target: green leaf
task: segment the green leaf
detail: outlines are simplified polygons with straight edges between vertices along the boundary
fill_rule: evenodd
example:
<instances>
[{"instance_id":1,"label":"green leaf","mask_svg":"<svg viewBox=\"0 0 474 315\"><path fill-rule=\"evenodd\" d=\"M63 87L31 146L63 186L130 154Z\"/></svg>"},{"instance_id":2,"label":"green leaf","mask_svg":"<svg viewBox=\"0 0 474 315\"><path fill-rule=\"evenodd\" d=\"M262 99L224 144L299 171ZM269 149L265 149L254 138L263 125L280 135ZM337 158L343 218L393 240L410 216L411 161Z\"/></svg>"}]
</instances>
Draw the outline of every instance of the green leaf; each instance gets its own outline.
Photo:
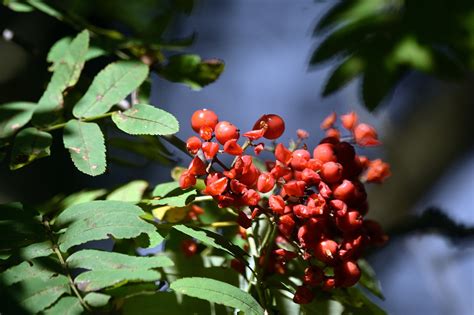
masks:
<instances>
[{"instance_id":1,"label":"green leaf","mask_svg":"<svg viewBox=\"0 0 474 315\"><path fill-rule=\"evenodd\" d=\"M111 296L105 294L99 293L91 292L84 297L84 301L89 305L93 307L102 307L106 305L109 301L111 297Z\"/></svg>"},{"instance_id":2,"label":"green leaf","mask_svg":"<svg viewBox=\"0 0 474 315\"><path fill-rule=\"evenodd\" d=\"M41 258L29 261L24 261L18 265L12 267L6 270L0 274L0 279L1 283L7 286L23 281L28 281L29 279L38 278L43 280L47 280L58 274L61 270L60 265L55 261L50 258L41 257Z\"/></svg>"},{"instance_id":3,"label":"green leaf","mask_svg":"<svg viewBox=\"0 0 474 315\"><path fill-rule=\"evenodd\" d=\"M13 145L11 156L10 167L11 170L15 170L27 165L37 159L45 157L50 155L50 147L52 143L52 136L48 133L32 127L21 130L16 136Z\"/></svg>"},{"instance_id":4,"label":"green leaf","mask_svg":"<svg viewBox=\"0 0 474 315\"><path fill-rule=\"evenodd\" d=\"M59 238L59 243L61 251L66 251L73 246L85 243L89 241L107 239L111 236L118 239L136 238L142 234L147 234L150 240L151 245L155 245L164 239L156 232L156 228L151 224L144 221L139 217L146 213L140 208L130 203L117 201L108 200L106 201L93 201L72 206L63 211L56 219L55 226L62 227L68 227L65 231Z\"/></svg>"},{"instance_id":5,"label":"green leaf","mask_svg":"<svg viewBox=\"0 0 474 315\"><path fill-rule=\"evenodd\" d=\"M239 247L233 244L221 235L211 231L197 227L192 227L184 225L174 225L173 228L187 235L196 239L205 244L214 248L222 250L226 252L235 257L241 258L249 255Z\"/></svg>"},{"instance_id":6,"label":"green leaf","mask_svg":"<svg viewBox=\"0 0 474 315\"><path fill-rule=\"evenodd\" d=\"M198 55L186 54L181 55L177 55L169 57L168 64L160 70L160 74L169 81L182 83L188 86L194 90L199 90L205 86L217 80L223 71L225 66L223 61L218 59L211 59L202 61Z\"/></svg>"},{"instance_id":7,"label":"green leaf","mask_svg":"<svg viewBox=\"0 0 474 315\"><path fill-rule=\"evenodd\" d=\"M58 302L48 309L44 311L44 315L59 315L57 314L66 315L78 315L83 314L84 309L83 308L78 298L71 296L67 296L62 298L58 301Z\"/></svg>"},{"instance_id":8,"label":"green leaf","mask_svg":"<svg viewBox=\"0 0 474 315\"><path fill-rule=\"evenodd\" d=\"M56 42L51 48L47 56L47 61L54 64L50 69L53 70L62 57L66 52L72 40L72 37L63 37ZM93 46L89 46L85 56L85 61L86 61L105 55L106 51L98 47Z\"/></svg>"},{"instance_id":9,"label":"green leaf","mask_svg":"<svg viewBox=\"0 0 474 315\"><path fill-rule=\"evenodd\" d=\"M367 261L363 259L359 259L358 264L362 272L362 274L359 283L373 294L379 298L383 300L385 299L384 295L383 295L380 283L377 279L376 276L375 272Z\"/></svg>"},{"instance_id":10,"label":"green leaf","mask_svg":"<svg viewBox=\"0 0 474 315\"><path fill-rule=\"evenodd\" d=\"M62 14L58 11L50 6L44 3L43 1L39 0L26 0L27 3L39 11L56 18L60 20L62 20Z\"/></svg>"},{"instance_id":11,"label":"green leaf","mask_svg":"<svg viewBox=\"0 0 474 315\"><path fill-rule=\"evenodd\" d=\"M344 314L359 315L386 315L386 312L367 298L359 289L353 287L347 289L347 292L353 302L349 304L343 302L345 305L345 309Z\"/></svg>"},{"instance_id":12,"label":"green leaf","mask_svg":"<svg viewBox=\"0 0 474 315\"><path fill-rule=\"evenodd\" d=\"M328 80L325 85L323 92L323 96L327 96L336 91L340 89L364 71L365 67L365 61L358 56L354 55L349 57L338 66L336 68L331 74Z\"/></svg>"},{"instance_id":13,"label":"green leaf","mask_svg":"<svg viewBox=\"0 0 474 315\"><path fill-rule=\"evenodd\" d=\"M100 72L94 79L86 93L73 108L73 113L76 118L86 118L103 114L109 111L112 106L122 100L139 87L148 76L148 66L140 62L121 61L110 64Z\"/></svg>"},{"instance_id":14,"label":"green leaf","mask_svg":"<svg viewBox=\"0 0 474 315\"><path fill-rule=\"evenodd\" d=\"M86 30L77 35L54 65L54 72L50 82L47 87L46 90L38 102L33 119L34 125L46 125L55 121L59 113L63 107L63 93L66 88L73 86L77 83L85 62L85 57L88 50L89 40L89 32Z\"/></svg>"},{"instance_id":15,"label":"green leaf","mask_svg":"<svg viewBox=\"0 0 474 315\"><path fill-rule=\"evenodd\" d=\"M117 112L112 115L112 119L118 128L129 134L136 135L168 135L173 134L179 131L179 124L176 118L169 113L165 111L146 104L137 104L123 112Z\"/></svg>"},{"instance_id":16,"label":"green leaf","mask_svg":"<svg viewBox=\"0 0 474 315\"><path fill-rule=\"evenodd\" d=\"M252 296L238 288L223 282L207 278L189 277L191 278L184 278L174 281L170 286L171 289L179 293L190 296L202 299L219 304L225 305L231 307L241 310L246 314L252 314L259 315L264 314L264 310Z\"/></svg>"},{"instance_id":17,"label":"green leaf","mask_svg":"<svg viewBox=\"0 0 474 315\"><path fill-rule=\"evenodd\" d=\"M34 8L26 4L19 2L10 0L10 1L7 2L7 7L12 10L12 11L25 13L26 12L30 12L34 10Z\"/></svg>"},{"instance_id":18,"label":"green leaf","mask_svg":"<svg viewBox=\"0 0 474 315\"><path fill-rule=\"evenodd\" d=\"M106 194L107 190L103 189L98 189L94 190L85 190L74 193L69 195L62 200L61 199L60 206L62 208L67 208L74 205L91 201L95 200L100 197Z\"/></svg>"},{"instance_id":19,"label":"green leaf","mask_svg":"<svg viewBox=\"0 0 474 315\"><path fill-rule=\"evenodd\" d=\"M51 255L53 252L53 246L51 242L49 241L43 241L45 242L31 244L31 245L19 249L19 256L24 260L30 260L39 257L45 257Z\"/></svg>"},{"instance_id":20,"label":"green leaf","mask_svg":"<svg viewBox=\"0 0 474 315\"><path fill-rule=\"evenodd\" d=\"M74 280L79 289L86 292L99 290L111 286L117 287L125 284L129 282L155 281L160 279L160 273L152 269L164 267L174 264L167 256L145 257L136 257L123 254L99 251L97 250L84 250L76 253L69 257L67 261L69 267L85 269L91 270L82 273L78 276Z\"/></svg>"},{"instance_id":21,"label":"green leaf","mask_svg":"<svg viewBox=\"0 0 474 315\"><path fill-rule=\"evenodd\" d=\"M11 136L18 130L29 122L33 114L35 107L35 103L23 102L14 102L0 105L0 138L6 138Z\"/></svg>"},{"instance_id":22,"label":"green leaf","mask_svg":"<svg viewBox=\"0 0 474 315\"><path fill-rule=\"evenodd\" d=\"M154 189L152 193L152 196L155 197L163 197L170 193L171 192L179 188L180 188L179 183L174 181L173 182L163 183L157 185Z\"/></svg>"},{"instance_id":23,"label":"green leaf","mask_svg":"<svg viewBox=\"0 0 474 315\"><path fill-rule=\"evenodd\" d=\"M192 189L188 191L182 191L182 193L178 195L174 196L166 197L161 199L153 200L150 201L149 204L154 206L161 205L167 205L177 207L182 207L190 203L191 202L191 198L195 197L197 195L197 191L194 189Z\"/></svg>"},{"instance_id":24,"label":"green leaf","mask_svg":"<svg viewBox=\"0 0 474 315\"><path fill-rule=\"evenodd\" d=\"M69 149L72 161L77 168L84 173L93 176L99 175L105 172L106 168L106 149L104 143L104 137L99 127L96 123L88 123L75 120L71 120L65 125L63 139L65 148Z\"/></svg>"},{"instance_id":25,"label":"green leaf","mask_svg":"<svg viewBox=\"0 0 474 315\"><path fill-rule=\"evenodd\" d=\"M9 290L15 297L19 304L27 310L33 313L37 313L40 312L51 305L65 293L70 293L69 280L64 276L60 275L50 279L44 280L40 278L33 278L20 282L13 286Z\"/></svg>"},{"instance_id":26,"label":"green leaf","mask_svg":"<svg viewBox=\"0 0 474 315\"><path fill-rule=\"evenodd\" d=\"M109 194L106 199L109 200L113 200L124 201L128 202L137 203L141 200L143 195L145 191L148 186L148 182L141 180L135 180L124 185L118 188Z\"/></svg>"}]
</instances>

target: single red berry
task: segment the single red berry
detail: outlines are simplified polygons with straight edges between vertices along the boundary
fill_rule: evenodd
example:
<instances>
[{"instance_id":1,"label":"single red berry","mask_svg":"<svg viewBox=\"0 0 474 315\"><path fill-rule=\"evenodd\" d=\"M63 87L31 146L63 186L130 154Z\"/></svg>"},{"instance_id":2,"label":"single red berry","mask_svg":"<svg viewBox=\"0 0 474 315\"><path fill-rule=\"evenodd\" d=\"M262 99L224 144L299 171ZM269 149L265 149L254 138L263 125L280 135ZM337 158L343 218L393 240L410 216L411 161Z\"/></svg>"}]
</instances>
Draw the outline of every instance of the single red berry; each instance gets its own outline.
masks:
<instances>
[{"instance_id":1,"label":"single red berry","mask_svg":"<svg viewBox=\"0 0 474 315\"><path fill-rule=\"evenodd\" d=\"M189 152L194 155L197 154L197 153L201 147L201 141L198 137L195 136L189 137L186 142L186 147Z\"/></svg>"},{"instance_id":2,"label":"single red berry","mask_svg":"<svg viewBox=\"0 0 474 315\"><path fill-rule=\"evenodd\" d=\"M243 152L243 150L241 146L237 143L237 139L229 139L224 145L224 152L233 155L241 155Z\"/></svg>"},{"instance_id":3,"label":"single red berry","mask_svg":"<svg viewBox=\"0 0 474 315\"><path fill-rule=\"evenodd\" d=\"M335 281L334 277L326 277L323 282L322 289L322 290L327 291L329 291L335 288L336 286L336 279Z\"/></svg>"},{"instance_id":4,"label":"single red berry","mask_svg":"<svg viewBox=\"0 0 474 315\"><path fill-rule=\"evenodd\" d=\"M256 206L260 200L260 196L259 193L252 189L246 189L241 197L242 202L246 205L251 206Z\"/></svg>"},{"instance_id":5,"label":"single red berry","mask_svg":"<svg viewBox=\"0 0 474 315\"><path fill-rule=\"evenodd\" d=\"M351 232L358 229L362 227L363 219L359 212L355 210L349 210L344 216L340 216L336 218L336 224L339 229L343 232Z\"/></svg>"},{"instance_id":6,"label":"single red berry","mask_svg":"<svg viewBox=\"0 0 474 315\"><path fill-rule=\"evenodd\" d=\"M280 216L278 227L279 231L284 237L291 238L291 234L292 234L296 223L295 222L292 216L292 215L287 214Z\"/></svg>"},{"instance_id":7,"label":"single red berry","mask_svg":"<svg viewBox=\"0 0 474 315\"><path fill-rule=\"evenodd\" d=\"M213 196L221 195L226 189L227 187L228 180L225 176L211 183L207 183L207 185L203 193Z\"/></svg>"},{"instance_id":8,"label":"single red berry","mask_svg":"<svg viewBox=\"0 0 474 315\"><path fill-rule=\"evenodd\" d=\"M285 206L285 202L281 196L277 195L273 195L269 197L269 206L272 211L280 215L282 215L284 212Z\"/></svg>"},{"instance_id":9,"label":"single red berry","mask_svg":"<svg viewBox=\"0 0 474 315\"><path fill-rule=\"evenodd\" d=\"M303 283L312 287L314 287L318 285L323 281L324 277L324 272L319 267L315 266L311 266L307 268L306 267L303 278Z\"/></svg>"},{"instance_id":10,"label":"single red berry","mask_svg":"<svg viewBox=\"0 0 474 315\"><path fill-rule=\"evenodd\" d=\"M320 175L323 180L327 183L334 183L338 182L341 178L342 176L343 168L341 164L334 162L330 161L323 164Z\"/></svg>"},{"instance_id":11,"label":"single red berry","mask_svg":"<svg viewBox=\"0 0 474 315\"><path fill-rule=\"evenodd\" d=\"M196 183L196 176L192 174L187 170L180 175L179 182L179 184L181 189L187 189L195 185Z\"/></svg>"},{"instance_id":12,"label":"single red berry","mask_svg":"<svg viewBox=\"0 0 474 315\"><path fill-rule=\"evenodd\" d=\"M202 127L201 129L200 127L199 133L200 137L204 140L208 141L212 139L213 133L213 129L210 127Z\"/></svg>"},{"instance_id":13,"label":"single red berry","mask_svg":"<svg viewBox=\"0 0 474 315\"><path fill-rule=\"evenodd\" d=\"M284 191L285 191L287 195L294 197L300 197L304 196L305 188L306 188L306 184L304 181L300 181L292 180L283 185Z\"/></svg>"},{"instance_id":14,"label":"single red berry","mask_svg":"<svg viewBox=\"0 0 474 315\"><path fill-rule=\"evenodd\" d=\"M301 171L306 168L309 160L310 160L311 156L309 152L306 150L300 149L292 152L291 165L293 169Z\"/></svg>"},{"instance_id":15,"label":"single red berry","mask_svg":"<svg viewBox=\"0 0 474 315\"><path fill-rule=\"evenodd\" d=\"M206 109L201 109L203 110L198 110L194 112L191 118L191 122L192 128L195 132L199 132L201 128L205 127L209 127L213 130L216 125L218 122L218 117L213 111Z\"/></svg>"},{"instance_id":16,"label":"single red berry","mask_svg":"<svg viewBox=\"0 0 474 315\"><path fill-rule=\"evenodd\" d=\"M361 146L373 146L380 145L380 141L378 139L376 131L373 127L367 124L362 123L357 125L354 129L354 137L357 144Z\"/></svg>"},{"instance_id":17,"label":"single red berry","mask_svg":"<svg viewBox=\"0 0 474 315\"><path fill-rule=\"evenodd\" d=\"M341 217L346 215L348 208L346 203L341 200L335 199L334 199L329 202L329 203L332 209L334 210L336 217Z\"/></svg>"},{"instance_id":18,"label":"single red berry","mask_svg":"<svg viewBox=\"0 0 474 315\"><path fill-rule=\"evenodd\" d=\"M322 143L315 147L313 154L314 159L321 161L323 163L333 161L333 162L337 162L337 157L334 149L334 145L330 143Z\"/></svg>"},{"instance_id":19,"label":"single red berry","mask_svg":"<svg viewBox=\"0 0 474 315\"><path fill-rule=\"evenodd\" d=\"M204 175L207 173L206 170L206 164L198 157L194 157L190 164L188 168L189 174L194 175L201 176L199 175Z\"/></svg>"},{"instance_id":20,"label":"single red berry","mask_svg":"<svg viewBox=\"0 0 474 315\"><path fill-rule=\"evenodd\" d=\"M297 129L297 137L302 140L309 138L309 133L305 130L301 129Z\"/></svg>"},{"instance_id":21,"label":"single red berry","mask_svg":"<svg viewBox=\"0 0 474 315\"><path fill-rule=\"evenodd\" d=\"M260 192L265 193L271 191L275 185L275 180L273 176L271 174L267 173L263 173L258 177L257 184L257 188Z\"/></svg>"},{"instance_id":22,"label":"single red berry","mask_svg":"<svg viewBox=\"0 0 474 315\"><path fill-rule=\"evenodd\" d=\"M234 139L238 139L239 137L239 131L236 126L229 122L225 121L222 121L216 124L214 131L216 139L222 144L224 144L229 140Z\"/></svg>"},{"instance_id":23,"label":"single red berry","mask_svg":"<svg viewBox=\"0 0 474 315\"><path fill-rule=\"evenodd\" d=\"M197 244L194 240L186 239L188 240L183 240L181 243L181 249L184 255L185 255L188 257L194 256L197 252L198 248Z\"/></svg>"},{"instance_id":24,"label":"single red berry","mask_svg":"<svg viewBox=\"0 0 474 315\"><path fill-rule=\"evenodd\" d=\"M255 155L259 155L264 149L264 144L262 143L257 144L254 148L254 151Z\"/></svg>"},{"instance_id":25,"label":"single red berry","mask_svg":"<svg viewBox=\"0 0 474 315\"><path fill-rule=\"evenodd\" d=\"M345 180L333 190L334 197L335 199L339 199L345 202L351 201L354 197L355 193L355 188L354 184L350 181L345 179Z\"/></svg>"},{"instance_id":26,"label":"single red berry","mask_svg":"<svg viewBox=\"0 0 474 315\"><path fill-rule=\"evenodd\" d=\"M298 217L300 219L305 219L310 218L312 214L310 210L309 210L307 206L300 204L293 206L293 212L297 218Z\"/></svg>"},{"instance_id":27,"label":"single red berry","mask_svg":"<svg viewBox=\"0 0 474 315\"><path fill-rule=\"evenodd\" d=\"M347 129L348 130L352 130L356 124L358 120L358 116L355 112L351 112L349 113L340 117L343 127Z\"/></svg>"},{"instance_id":28,"label":"single red berry","mask_svg":"<svg viewBox=\"0 0 474 315\"><path fill-rule=\"evenodd\" d=\"M219 148L219 146L217 143L213 142L206 142L202 143L202 149L206 159L213 159L218 152Z\"/></svg>"},{"instance_id":29,"label":"single red berry","mask_svg":"<svg viewBox=\"0 0 474 315\"><path fill-rule=\"evenodd\" d=\"M391 175L390 167L389 164L384 162L380 159L377 159L369 162L366 178L367 182L377 183L381 183L387 178Z\"/></svg>"},{"instance_id":30,"label":"single red berry","mask_svg":"<svg viewBox=\"0 0 474 315\"><path fill-rule=\"evenodd\" d=\"M337 257L338 243L332 240L324 240L317 243L315 248L314 249L314 253L316 258L321 261L328 264L332 264L336 261Z\"/></svg>"},{"instance_id":31,"label":"single red berry","mask_svg":"<svg viewBox=\"0 0 474 315\"><path fill-rule=\"evenodd\" d=\"M290 162L292 158L292 152L286 148L283 144L280 143L276 146L275 151L275 155L276 159L285 165L288 165Z\"/></svg>"},{"instance_id":32,"label":"single red berry","mask_svg":"<svg viewBox=\"0 0 474 315\"><path fill-rule=\"evenodd\" d=\"M293 298L293 301L298 304L306 304L311 303L314 298L314 294L308 287L304 286L299 286L297 289Z\"/></svg>"},{"instance_id":33,"label":"single red berry","mask_svg":"<svg viewBox=\"0 0 474 315\"><path fill-rule=\"evenodd\" d=\"M337 116L335 112L333 112L324 119L320 126L322 130L327 129L332 128L332 127L335 122L337 118Z\"/></svg>"},{"instance_id":34,"label":"single red berry","mask_svg":"<svg viewBox=\"0 0 474 315\"><path fill-rule=\"evenodd\" d=\"M361 276L361 272L359 267L356 262L352 261L346 261L341 263L341 264L334 268L335 276L337 280L338 285L344 287L350 287L356 284L359 280Z\"/></svg>"},{"instance_id":35,"label":"single red berry","mask_svg":"<svg viewBox=\"0 0 474 315\"><path fill-rule=\"evenodd\" d=\"M301 176L301 180L305 181L308 185L313 185L319 184L319 183L321 179L318 173L317 173L313 170L309 168L306 168L302 171Z\"/></svg>"},{"instance_id":36,"label":"single red berry","mask_svg":"<svg viewBox=\"0 0 474 315\"><path fill-rule=\"evenodd\" d=\"M285 124L283 119L279 116L275 114L268 114L263 116L259 119L258 119L253 128L254 130L263 129L265 130L263 137L271 140L279 138L283 133L285 129Z\"/></svg>"}]
</instances>

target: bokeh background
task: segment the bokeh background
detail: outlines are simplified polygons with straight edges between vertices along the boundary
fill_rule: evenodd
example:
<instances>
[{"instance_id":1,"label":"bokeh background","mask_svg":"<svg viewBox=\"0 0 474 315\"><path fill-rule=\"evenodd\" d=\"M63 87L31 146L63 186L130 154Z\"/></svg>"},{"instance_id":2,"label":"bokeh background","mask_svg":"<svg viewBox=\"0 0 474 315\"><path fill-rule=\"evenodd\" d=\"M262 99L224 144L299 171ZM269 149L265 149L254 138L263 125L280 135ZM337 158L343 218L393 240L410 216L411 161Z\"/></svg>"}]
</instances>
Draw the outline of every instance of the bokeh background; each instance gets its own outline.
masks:
<instances>
[{"instance_id":1,"label":"bokeh background","mask_svg":"<svg viewBox=\"0 0 474 315\"><path fill-rule=\"evenodd\" d=\"M196 1L192 15L176 17L165 32L177 37L197 32L195 44L183 51L200 54L203 58L221 58L227 65L219 80L199 91L153 76L152 103L174 114L181 123L180 137L185 138L193 133L188 123L192 111L203 107L213 109L223 119L231 121L243 130L250 129L257 118L266 113L277 113L286 119L286 128L283 140L294 138L296 129L303 128L310 132L309 146L314 146L323 135L319 128L320 121L331 112L343 113L356 110L362 120L377 127L384 147L363 151L370 157L381 156L391 164L393 175L384 185L371 187L369 191L371 210L369 215L378 219L387 229L403 226L407 215L421 214L430 207L437 207L457 222L470 226L474 225L474 79L470 74L459 80L444 80L415 71L409 72L373 112L367 111L361 96L360 77L329 97L321 97L323 88L338 58L313 68L309 66L312 52L327 35L322 33L314 38L313 30L319 19L334 5L334 1L316 1L253 0L231 1L206 0ZM393 238L387 246L369 258L381 281L386 300L376 302L391 314L474 314L474 248L472 239L449 239L437 234L417 233ZM0 102L38 99L49 76L44 56L51 45L63 36L75 31L41 13L18 14L0 7L0 30L9 29L20 42L0 40ZM144 178L154 183L169 179L169 168L154 164L132 169L111 163L107 173L92 179L74 169L60 143L55 143L52 157L40 160L28 167L12 172L3 163L0 168L0 201L22 200L41 202L59 193L69 193L85 187L113 187L132 179ZM154 1L138 1L128 9L124 1L98 1L97 12L94 17L99 23L120 29L124 19L134 24L133 18L145 20L154 14ZM101 64L92 64L92 71ZM186 158L178 154L184 163Z\"/></svg>"}]
</instances>

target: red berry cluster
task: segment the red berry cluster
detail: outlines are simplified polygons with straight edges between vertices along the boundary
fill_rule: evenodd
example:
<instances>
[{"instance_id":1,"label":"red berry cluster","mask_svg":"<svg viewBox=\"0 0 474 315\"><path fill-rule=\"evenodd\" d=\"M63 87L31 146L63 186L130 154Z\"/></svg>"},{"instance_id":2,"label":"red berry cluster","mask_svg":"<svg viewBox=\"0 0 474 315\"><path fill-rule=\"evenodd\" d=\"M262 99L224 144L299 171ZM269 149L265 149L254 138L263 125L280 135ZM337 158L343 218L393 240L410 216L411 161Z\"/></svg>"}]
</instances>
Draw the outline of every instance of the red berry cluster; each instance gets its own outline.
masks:
<instances>
[{"instance_id":1,"label":"red berry cluster","mask_svg":"<svg viewBox=\"0 0 474 315\"><path fill-rule=\"evenodd\" d=\"M364 182L383 182L390 174L389 165L379 159L372 161L356 154L353 144L361 146L373 146L379 144L376 131L372 126L358 122L358 116L353 112L340 117L342 125L348 132L347 140L341 137L341 131L334 126L338 118L334 112L324 120L320 127L326 132L326 137L310 152L303 142L310 135L300 128L297 132L298 140L291 145L291 149L279 142L269 146L257 141L262 138L275 140L283 134L285 127L283 119L277 115L264 115L255 124L252 130L243 134L246 140L242 146L238 144L240 132L231 122L220 121L214 112L205 109L194 112L191 122L192 128L200 135L187 139L187 148L194 158L188 168L180 177L180 184L183 189L195 185L197 177L206 175L204 193L213 197L221 207L232 207L238 211L238 224L245 229L250 227L253 219L261 215L266 215L277 225L279 234L275 240L273 254L264 262L267 274L285 272L285 264L299 256L308 264L302 279L303 285L298 288L294 297L296 303L310 303L317 287L326 290L338 287L350 287L358 282L361 273L356 261L368 245L382 245L388 239L377 222L363 218L368 210L367 197ZM253 148L255 156L266 150L273 153L274 159L265 162L266 169L258 169L251 156L243 154L249 146ZM235 156L233 163L227 168L218 158L218 153L226 153ZM285 242L293 246L298 252L293 252L280 248ZM240 271L243 266L232 266ZM216 171L217 166L223 170Z\"/></svg>"}]
</instances>

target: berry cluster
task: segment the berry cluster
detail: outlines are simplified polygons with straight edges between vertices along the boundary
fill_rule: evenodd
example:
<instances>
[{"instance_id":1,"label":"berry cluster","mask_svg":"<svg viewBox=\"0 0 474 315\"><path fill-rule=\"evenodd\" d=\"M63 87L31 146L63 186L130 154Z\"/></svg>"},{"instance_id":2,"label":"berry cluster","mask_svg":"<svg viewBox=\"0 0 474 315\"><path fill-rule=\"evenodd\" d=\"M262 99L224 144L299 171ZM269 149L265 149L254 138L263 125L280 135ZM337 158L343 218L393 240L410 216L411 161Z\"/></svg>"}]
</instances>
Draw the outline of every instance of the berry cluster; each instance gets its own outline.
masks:
<instances>
[{"instance_id":1,"label":"berry cluster","mask_svg":"<svg viewBox=\"0 0 474 315\"><path fill-rule=\"evenodd\" d=\"M356 154L353 144L366 147L380 144L373 126L358 122L358 116L353 112L340 117L341 124L348 133L347 139L341 138L341 131L334 126L338 118L335 113L328 116L321 125L327 136L310 152L303 141L310 135L300 128L297 132L298 140L287 147L283 144L274 142L285 132L284 120L276 114L265 115L259 118L252 129L242 135L247 139L243 145L239 145L240 130L230 122L220 121L214 112L205 109L194 112L191 120L193 130L200 135L187 139L187 149L194 157L188 168L180 177L180 186L184 189L195 185L197 177L205 176L206 187L203 193L212 196L221 207L233 207L238 213L237 223L244 229L250 228L253 220L264 214L278 226L278 234L271 246L273 255L261 255L266 274L285 272L285 264L299 256L308 265L302 276L303 285L298 288L293 300L300 304L312 302L315 288L326 290L338 287L351 287L359 281L361 272L356 262L366 247L385 243L387 238L378 223L364 218L368 210L365 182L382 183L390 174L389 165L379 159L371 161L367 158ZM272 152L272 159L265 162L265 169L259 169L251 156L244 153L251 147L257 156L264 150ZM230 168L221 162L218 157L221 152L235 156ZM258 141L263 138L273 140L270 147ZM234 261L231 266L242 272L243 266ZM285 244L291 245L297 252L287 251ZM223 170L216 171L216 166Z\"/></svg>"}]
</instances>

